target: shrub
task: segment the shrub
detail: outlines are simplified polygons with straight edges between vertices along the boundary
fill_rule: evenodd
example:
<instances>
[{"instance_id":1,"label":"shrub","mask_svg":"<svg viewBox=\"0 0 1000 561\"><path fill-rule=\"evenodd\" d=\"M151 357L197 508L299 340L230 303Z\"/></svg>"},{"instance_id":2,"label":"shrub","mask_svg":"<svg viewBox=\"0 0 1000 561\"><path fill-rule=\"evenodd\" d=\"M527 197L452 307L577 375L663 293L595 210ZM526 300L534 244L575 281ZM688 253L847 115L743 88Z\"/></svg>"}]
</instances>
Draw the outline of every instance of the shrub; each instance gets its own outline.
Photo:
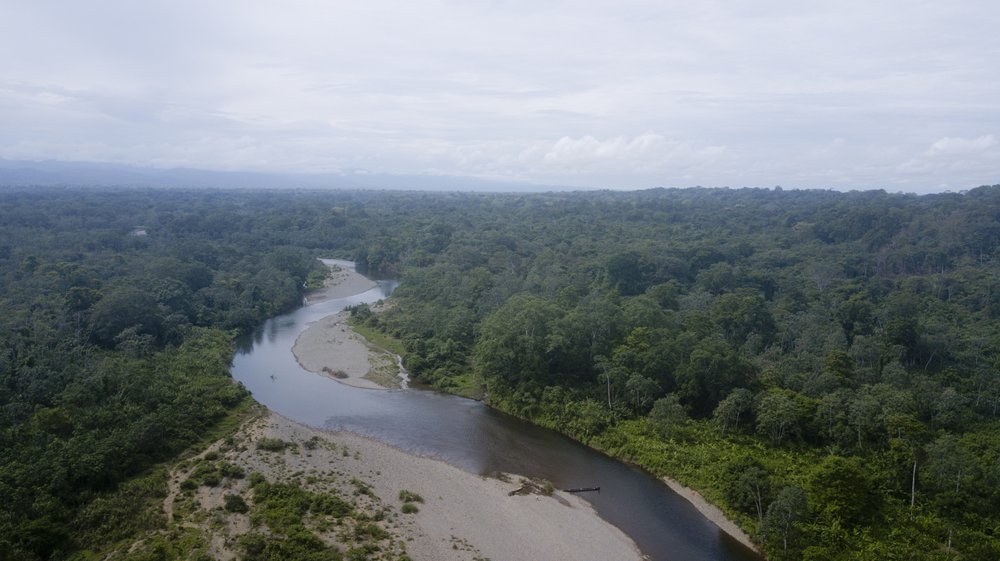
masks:
<instances>
[{"instance_id":1,"label":"shrub","mask_svg":"<svg viewBox=\"0 0 1000 561\"><path fill-rule=\"evenodd\" d=\"M248 512L249 508L242 496L235 494L226 494L224 497L224 507L226 511L238 513L244 513Z\"/></svg>"},{"instance_id":2,"label":"shrub","mask_svg":"<svg viewBox=\"0 0 1000 561\"><path fill-rule=\"evenodd\" d=\"M363 495L374 496L370 486L366 483L354 477L351 482L356 488L355 495Z\"/></svg>"},{"instance_id":3,"label":"shrub","mask_svg":"<svg viewBox=\"0 0 1000 561\"><path fill-rule=\"evenodd\" d=\"M248 478L248 482L251 488L255 487L262 483L266 483L266 479L264 475L259 472L252 472Z\"/></svg>"},{"instance_id":4,"label":"shrub","mask_svg":"<svg viewBox=\"0 0 1000 561\"><path fill-rule=\"evenodd\" d=\"M213 487L217 486L221 482L221 478L218 472L212 471L214 472L209 472L202 475L201 480L202 485Z\"/></svg>"},{"instance_id":5,"label":"shrub","mask_svg":"<svg viewBox=\"0 0 1000 561\"><path fill-rule=\"evenodd\" d=\"M404 514L411 514L419 512L419 509L415 503L407 502L402 505L401 510Z\"/></svg>"},{"instance_id":6,"label":"shrub","mask_svg":"<svg viewBox=\"0 0 1000 561\"><path fill-rule=\"evenodd\" d=\"M234 479L241 479L245 476L245 472L242 467L228 462L221 462L219 465L219 471L222 476Z\"/></svg>"},{"instance_id":7,"label":"shrub","mask_svg":"<svg viewBox=\"0 0 1000 561\"><path fill-rule=\"evenodd\" d=\"M313 497L310 506L310 510L317 514L330 515L338 518L348 516L352 511L352 505L339 497L331 493L325 494L318 494Z\"/></svg>"},{"instance_id":8,"label":"shrub","mask_svg":"<svg viewBox=\"0 0 1000 561\"><path fill-rule=\"evenodd\" d=\"M423 503L424 499L420 495L410 491L406 490L401 490L399 493L399 499L405 503L408 502L416 502Z\"/></svg>"},{"instance_id":9,"label":"shrub","mask_svg":"<svg viewBox=\"0 0 1000 561\"><path fill-rule=\"evenodd\" d=\"M204 485L211 487L218 485L221 480L221 476L216 465L208 462L204 462L198 464L189 477L189 481Z\"/></svg>"},{"instance_id":10,"label":"shrub","mask_svg":"<svg viewBox=\"0 0 1000 561\"><path fill-rule=\"evenodd\" d=\"M381 540L391 538L390 534L385 530L376 524L370 522L357 525L354 532L356 540L363 540L367 538L375 540Z\"/></svg>"},{"instance_id":11,"label":"shrub","mask_svg":"<svg viewBox=\"0 0 1000 561\"><path fill-rule=\"evenodd\" d=\"M279 438L262 438L257 443L257 449L272 452L282 452L289 444Z\"/></svg>"}]
</instances>

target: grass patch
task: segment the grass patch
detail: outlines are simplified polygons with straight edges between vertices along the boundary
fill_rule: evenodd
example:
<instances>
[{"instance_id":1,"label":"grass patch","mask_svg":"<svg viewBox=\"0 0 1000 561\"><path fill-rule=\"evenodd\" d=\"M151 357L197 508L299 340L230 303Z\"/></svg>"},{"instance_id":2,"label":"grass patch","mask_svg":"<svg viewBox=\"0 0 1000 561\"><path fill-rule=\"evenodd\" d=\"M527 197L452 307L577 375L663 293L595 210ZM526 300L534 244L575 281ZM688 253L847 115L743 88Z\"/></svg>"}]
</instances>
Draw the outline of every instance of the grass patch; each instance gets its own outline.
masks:
<instances>
[{"instance_id":1,"label":"grass patch","mask_svg":"<svg viewBox=\"0 0 1000 561\"><path fill-rule=\"evenodd\" d=\"M370 353L369 356L371 367L364 377L364 378L384 387L396 388L400 387L400 372L396 362L395 356L377 350Z\"/></svg>"},{"instance_id":2,"label":"grass patch","mask_svg":"<svg viewBox=\"0 0 1000 561\"><path fill-rule=\"evenodd\" d=\"M138 545L135 549L128 552L127 558L134 561L159 561L165 559L189 559L197 561L207 561L213 559L209 554L209 540L202 530L191 528L173 528L169 531L161 534L152 535Z\"/></svg>"},{"instance_id":3,"label":"grass patch","mask_svg":"<svg viewBox=\"0 0 1000 561\"><path fill-rule=\"evenodd\" d=\"M476 376L470 372L461 375L447 378L442 384L436 385L437 388L445 392L481 401L485 394L484 388Z\"/></svg>"},{"instance_id":4,"label":"grass patch","mask_svg":"<svg viewBox=\"0 0 1000 561\"><path fill-rule=\"evenodd\" d=\"M354 331L360 335L371 345L378 348L400 356L405 356L406 353L402 341L371 328L360 324L352 320L347 321Z\"/></svg>"},{"instance_id":5,"label":"grass patch","mask_svg":"<svg viewBox=\"0 0 1000 561\"><path fill-rule=\"evenodd\" d=\"M411 502L405 502L401 508L401 512L405 514L411 514L419 512L417 505Z\"/></svg>"},{"instance_id":6,"label":"grass patch","mask_svg":"<svg viewBox=\"0 0 1000 561\"><path fill-rule=\"evenodd\" d=\"M373 522L359 523L354 530L354 536L356 540L361 541L373 540L378 541L388 539L392 536L388 532Z\"/></svg>"},{"instance_id":7,"label":"grass patch","mask_svg":"<svg viewBox=\"0 0 1000 561\"><path fill-rule=\"evenodd\" d=\"M344 557L336 550L329 547L311 532L300 530L286 537L253 533L247 534L239 539L239 544L244 553L244 558L248 561L283 561L291 559L309 561L341 561Z\"/></svg>"},{"instance_id":8,"label":"grass patch","mask_svg":"<svg viewBox=\"0 0 1000 561\"><path fill-rule=\"evenodd\" d=\"M407 490L401 490L399 493L399 499L403 502L418 502L423 503L424 499L418 494Z\"/></svg>"}]
</instances>

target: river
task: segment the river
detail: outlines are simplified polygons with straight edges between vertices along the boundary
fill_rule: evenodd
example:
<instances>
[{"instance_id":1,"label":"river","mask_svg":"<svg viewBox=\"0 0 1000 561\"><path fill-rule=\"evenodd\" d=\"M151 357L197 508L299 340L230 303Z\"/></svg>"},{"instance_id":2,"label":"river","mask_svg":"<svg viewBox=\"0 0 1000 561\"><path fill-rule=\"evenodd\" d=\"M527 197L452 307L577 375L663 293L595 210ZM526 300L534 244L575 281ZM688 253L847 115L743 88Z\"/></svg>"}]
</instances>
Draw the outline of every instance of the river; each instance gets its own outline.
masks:
<instances>
[{"instance_id":1,"label":"river","mask_svg":"<svg viewBox=\"0 0 1000 561\"><path fill-rule=\"evenodd\" d=\"M354 388L302 369L290 351L297 337L310 323L359 303L371 303L388 296L398 283L394 281L379 281L379 286L362 294L307 305L291 313L269 319L239 345L231 370L233 377L247 388L257 401L279 414L303 424L335 430L345 430L369 436L411 453L437 458L472 473L485 474L501 471L548 479L558 488L601 486L601 492L584 494L601 517L625 531L653 561L761 561L759 556L723 532L655 477L586 447L558 433L538 427L492 409L476 401L432 391L413 389L385 391Z\"/></svg>"}]
</instances>

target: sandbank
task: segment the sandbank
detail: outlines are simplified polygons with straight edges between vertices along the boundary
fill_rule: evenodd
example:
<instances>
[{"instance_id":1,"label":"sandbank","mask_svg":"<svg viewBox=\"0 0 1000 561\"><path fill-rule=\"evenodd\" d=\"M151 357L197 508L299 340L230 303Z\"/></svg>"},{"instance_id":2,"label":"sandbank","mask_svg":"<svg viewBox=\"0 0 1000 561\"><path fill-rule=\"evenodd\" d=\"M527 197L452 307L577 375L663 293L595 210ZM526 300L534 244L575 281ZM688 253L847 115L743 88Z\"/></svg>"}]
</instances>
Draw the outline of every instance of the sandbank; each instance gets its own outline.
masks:
<instances>
[{"instance_id":1,"label":"sandbank","mask_svg":"<svg viewBox=\"0 0 1000 561\"><path fill-rule=\"evenodd\" d=\"M356 387L371 389L400 388L403 380L395 356L372 347L346 324L350 314L345 311L316 321L300 334L293 347L292 352L301 366L307 370ZM323 259L324 263L331 268L331 274L325 281L325 287L306 295L307 302L312 303L359 294L378 286L375 282L356 272L353 263L339 260Z\"/></svg>"},{"instance_id":2,"label":"sandbank","mask_svg":"<svg viewBox=\"0 0 1000 561\"><path fill-rule=\"evenodd\" d=\"M400 372L395 360L395 356L372 347L346 323L349 316L349 312L341 312L316 321L300 334L293 347L292 352L301 366L309 371L329 377L343 383L358 387L373 389L398 388L401 382Z\"/></svg>"},{"instance_id":3,"label":"sandbank","mask_svg":"<svg viewBox=\"0 0 1000 561\"><path fill-rule=\"evenodd\" d=\"M731 520L717 507L708 501L698 492L669 477L664 477L663 481L676 493L689 502L706 518L727 534L754 551L760 552L759 546L753 542L749 535L740 528L736 523Z\"/></svg>"},{"instance_id":4,"label":"sandbank","mask_svg":"<svg viewBox=\"0 0 1000 561\"><path fill-rule=\"evenodd\" d=\"M318 492L336 491L349 497L358 480L370 486L378 505L389 506L394 514L379 523L402 545L410 558L420 561L468 561L487 559L494 561L626 561L643 559L635 544L617 528L599 518L587 502L576 496L558 491L549 496L539 494L509 495L522 484L517 476L510 476L509 481L467 473L441 461L409 454L377 441L350 433L334 433L306 427L270 412L244 424L228 441L220 441L208 448L224 460L239 466L248 473L259 472L271 481L305 480L304 486ZM234 545L251 527L249 518L242 514L226 514L218 508L225 494L238 493L253 501L247 480L224 481L219 487L200 487L197 492L198 507L214 513L216 524L203 526L211 534L212 554L218 559L230 559L238 554ZM169 518L181 493L179 483L189 475L186 470L173 471L171 490L164 505ZM424 498L417 513L402 514L399 493L405 489ZM292 445L281 452L259 450L255 443L264 438L279 439ZM322 537L336 547L336 531Z\"/></svg>"},{"instance_id":5,"label":"sandbank","mask_svg":"<svg viewBox=\"0 0 1000 561\"><path fill-rule=\"evenodd\" d=\"M324 287L310 292L306 296L307 302L316 302L338 298L342 298L365 292L377 286L376 282L356 272L353 263L348 261L329 259L321 259L331 270L330 274L324 282Z\"/></svg>"}]
</instances>

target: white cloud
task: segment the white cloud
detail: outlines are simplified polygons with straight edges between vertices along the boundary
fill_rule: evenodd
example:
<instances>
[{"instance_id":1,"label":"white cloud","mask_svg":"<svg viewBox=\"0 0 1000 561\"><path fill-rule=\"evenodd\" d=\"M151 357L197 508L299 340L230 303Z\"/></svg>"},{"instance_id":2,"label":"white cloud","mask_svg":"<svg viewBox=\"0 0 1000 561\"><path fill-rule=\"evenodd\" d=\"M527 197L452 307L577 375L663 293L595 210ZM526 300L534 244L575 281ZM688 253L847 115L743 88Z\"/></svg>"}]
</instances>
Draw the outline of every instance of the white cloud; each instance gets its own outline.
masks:
<instances>
[{"instance_id":1,"label":"white cloud","mask_svg":"<svg viewBox=\"0 0 1000 561\"><path fill-rule=\"evenodd\" d=\"M620 136L601 140L589 135L578 138L562 137L546 150L539 160L532 162L534 168L543 167L554 171L586 174L596 171L609 172L614 171L625 174L670 169L674 167L688 167L705 163L724 153L726 148L719 146L696 146L691 143L668 139L661 135L648 132L631 138ZM540 151L530 149L529 154L537 155Z\"/></svg>"},{"instance_id":2,"label":"white cloud","mask_svg":"<svg viewBox=\"0 0 1000 561\"><path fill-rule=\"evenodd\" d=\"M934 184L937 190L945 188L964 189L986 184L994 184L1000 182L996 172L1000 167L1000 147L993 133L972 138L944 137L934 142L919 154L909 159L898 166L895 171L905 176L918 178L921 184Z\"/></svg>"},{"instance_id":3,"label":"white cloud","mask_svg":"<svg viewBox=\"0 0 1000 561\"><path fill-rule=\"evenodd\" d=\"M929 157L965 155L981 153L998 144L993 134L989 134L970 139L947 137L942 138L933 143L930 147L924 154Z\"/></svg>"},{"instance_id":4,"label":"white cloud","mask_svg":"<svg viewBox=\"0 0 1000 561\"><path fill-rule=\"evenodd\" d=\"M589 135L574 138L567 136L551 141L462 143L435 142L432 149L422 143L413 143L399 148L424 153L434 172L448 174L470 173L481 177L515 179L593 187L634 187L655 185L692 184L690 180L698 173L726 164L730 156L724 146L714 146L667 138L651 131L631 137L619 136L602 139Z\"/></svg>"},{"instance_id":5,"label":"white cloud","mask_svg":"<svg viewBox=\"0 0 1000 561\"><path fill-rule=\"evenodd\" d=\"M1000 17L1000 5L992 0L912 1L904 11L892 3L846 0L835 4L792 3L782 0L738 1L620 0L573 4L519 0L475 4L455 0L351 2L228 0L207 3L190 0L100 0L94 3L13 2L0 19L0 50L19 53L0 61L0 157L62 158L85 157L141 164L176 162L204 167L286 171L319 171L342 165L405 173L442 172L621 187L700 184L921 189L973 181L1000 182L996 165L997 137L983 131L1000 131L1000 73L983 71L1000 59L1000 41L991 24Z\"/></svg>"}]
</instances>

